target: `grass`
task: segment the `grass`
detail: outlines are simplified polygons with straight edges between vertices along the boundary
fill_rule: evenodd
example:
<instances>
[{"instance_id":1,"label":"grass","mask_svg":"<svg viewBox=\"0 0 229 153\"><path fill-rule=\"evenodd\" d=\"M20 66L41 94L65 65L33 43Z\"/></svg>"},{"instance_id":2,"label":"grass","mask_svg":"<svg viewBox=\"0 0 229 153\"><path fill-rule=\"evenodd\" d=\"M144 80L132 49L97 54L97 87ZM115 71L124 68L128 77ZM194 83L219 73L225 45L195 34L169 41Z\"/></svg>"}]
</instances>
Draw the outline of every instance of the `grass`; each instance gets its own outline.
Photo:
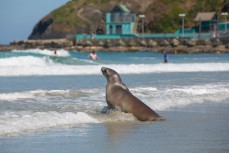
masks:
<instances>
[{"instance_id":1,"label":"grass","mask_svg":"<svg viewBox=\"0 0 229 153\"><path fill-rule=\"evenodd\" d=\"M185 21L186 25L190 23L193 23L193 20L195 16L198 12L217 11L222 7L222 0L192 0L196 2L193 6L188 9L186 9L182 8L182 4L186 2L188 0L161 0L159 1L168 7L168 9L164 15L159 14L160 18L159 18L151 25L150 32L173 32L180 28L181 24L181 18L177 15L180 13L184 13L186 14ZM90 23L80 18L77 14L79 7L90 4L94 7L101 9L102 9L106 8L108 4L111 0L72 0L65 5L53 11L51 14L54 20L54 23L61 24L71 27L76 27L83 24L88 27ZM112 0L118 4L125 0ZM89 21L92 19L88 19Z\"/></svg>"}]
</instances>

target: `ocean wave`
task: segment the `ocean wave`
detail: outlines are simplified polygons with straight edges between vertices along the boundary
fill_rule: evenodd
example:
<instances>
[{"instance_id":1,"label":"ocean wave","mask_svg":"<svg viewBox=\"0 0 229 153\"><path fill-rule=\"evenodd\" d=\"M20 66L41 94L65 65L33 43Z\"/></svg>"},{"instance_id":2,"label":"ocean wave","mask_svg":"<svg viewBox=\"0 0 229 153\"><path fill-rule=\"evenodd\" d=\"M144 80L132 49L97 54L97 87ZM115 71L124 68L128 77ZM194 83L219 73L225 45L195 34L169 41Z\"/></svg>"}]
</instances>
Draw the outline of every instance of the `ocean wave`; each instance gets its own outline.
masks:
<instances>
[{"instance_id":1,"label":"ocean wave","mask_svg":"<svg viewBox=\"0 0 229 153\"><path fill-rule=\"evenodd\" d=\"M5 93L0 93L0 104L2 109L0 110L7 110L16 109L22 111L22 110L45 111L49 110L53 111L76 112L81 112L88 111L90 112L99 110L106 105L104 95L105 97L105 89L101 89L95 88L96 89L84 90L39 90L19 92ZM93 94L96 93L98 94Z\"/></svg>"},{"instance_id":2,"label":"ocean wave","mask_svg":"<svg viewBox=\"0 0 229 153\"><path fill-rule=\"evenodd\" d=\"M102 96L100 93L101 92L105 92L105 90L103 90L95 88L96 89L92 89L72 90L36 90L20 92L4 93L0 93L0 101L13 101L23 99L29 99L41 97L56 97L71 98L69 97L77 98L84 97L88 95L93 95L94 92L99 93L97 94L93 96Z\"/></svg>"},{"instance_id":3,"label":"ocean wave","mask_svg":"<svg viewBox=\"0 0 229 153\"><path fill-rule=\"evenodd\" d=\"M106 64L86 65L67 65L63 63L57 63L51 59L46 57L22 56L22 57L0 58L0 76L21 76L44 75L100 75L101 73L100 69L104 66L109 67L115 70L121 74L131 74L154 73L158 73L179 72L216 72L229 71L229 63L202 63L176 64L172 63L166 64L112 64L104 65Z\"/></svg>"},{"instance_id":4,"label":"ocean wave","mask_svg":"<svg viewBox=\"0 0 229 153\"><path fill-rule=\"evenodd\" d=\"M227 99L229 99L229 84L219 84L215 83L215 84L198 85L190 86L186 86L163 88L159 89L155 87L140 87L130 88L131 93L143 101L157 110L167 110L171 108L171 107L175 107L186 106L190 104L196 104L208 102L218 103L223 102ZM63 107L71 104L77 105L78 110L81 106L82 108L80 111L96 110L106 105L105 98L105 89L96 88L92 89L70 90L39 90L19 92L9 93L0 93L0 101L5 102L9 102L22 101L24 105L27 102L31 102L31 99L34 99L33 102L37 101L37 103L42 103L40 102L51 104L52 100L55 106L59 104ZM59 99L57 103L55 97ZM67 99L68 103L65 103Z\"/></svg>"},{"instance_id":5,"label":"ocean wave","mask_svg":"<svg viewBox=\"0 0 229 153\"><path fill-rule=\"evenodd\" d=\"M67 112L61 113L52 111L48 112L30 112L26 111L28 112L7 112L1 115L0 118L0 136L5 136L9 135L22 133L30 131L35 131L48 128L66 126L71 126L81 124L95 123L99 123L99 121L86 113L82 112L73 113L71 112Z\"/></svg>"},{"instance_id":6,"label":"ocean wave","mask_svg":"<svg viewBox=\"0 0 229 153\"><path fill-rule=\"evenodd\" d=\"M22 56L20 57L16 57L4 58L0 58L0 71L3 68L13 68L13 67L18 68L29 67L27 68L40 67L44 67L53 65L54 63L53 61L49 60L50 59L46 57L42 57L26 56Z\"/></svg>"},{"instance_id":7,"label":"ocean wave","mask_svg":"<svg viewBox=\"0 0 229 153\"><path fill-rule=\"evenodd\" d=\"M167 111L165 110L170 110L175 108L188 107L189 105L196 104L220 103L227 103L229 99L229 84L208 84L204 85L200 85L176 87L160 89L150 88L149 87L132 90L134 95L140 99L152 108L156 110Z\"/></svg>"},{"instance_id":8,"label":"ocean wave","mask_svg":"<svg viewBox=\"0 0 229 153\"><path fill-rule=\"evenodd\" d=\"M20 53L18 52L23 53L27 53L38 54L42 55L53 56L54 54L54 52L50 50L46 49L29 49L25 50L15 50L12 52ZM60 57L66 57L70 56L69 51L67 51L63 49L58 49L60 50L55 50L57 51L57 55Z\"/></svg>"},{"instance_id":9,"label":"ocean wave","mask_svg":"<svg viewBox=\"0 0 229 153\"><path fill-rule=\"evenodd\" d=\"M92 123L98 123L122 121L137 121L131 114L119 112L112 112L108 114L104 114L100 113L104 106L107 106L105 99L105 89L95 88L93 89L69 90L40 90L11 93L0 93L1 112L0 113L0 136L4 136L45 129L56 127L71 126ZM208 105L213 103L220 104L229 102L229 84L211 83L211 84L187 86L179 86L158 88L156 87L138 87L130 88L130 92L156 111L169 111L174 109L178 111L183 108L187 111L190 105Z\"/></svg>"}]
</instances>

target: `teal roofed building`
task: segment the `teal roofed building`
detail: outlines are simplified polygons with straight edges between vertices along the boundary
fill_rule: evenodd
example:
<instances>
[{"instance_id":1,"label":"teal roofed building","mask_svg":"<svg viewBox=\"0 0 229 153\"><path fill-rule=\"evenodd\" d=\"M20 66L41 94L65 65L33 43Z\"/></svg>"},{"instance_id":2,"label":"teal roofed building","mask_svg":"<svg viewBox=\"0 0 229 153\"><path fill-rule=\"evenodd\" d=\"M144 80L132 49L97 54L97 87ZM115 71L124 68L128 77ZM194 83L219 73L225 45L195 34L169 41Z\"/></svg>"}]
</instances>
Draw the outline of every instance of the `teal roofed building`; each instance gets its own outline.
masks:
<instances>
[{"instance_id":1,"label":"teal roofed building","mask_svg":"<svg viewBox=\"0 0 229 153\"><path fill-rule=\"evenodd\" d=\"M134 26L135 26L136 14L131 12L130 11L126 6L122 5L118 5L114 7L111 12L107 13L106 14L106 34L110 34L109 35L113 34L126 35L133 34Z\"/></svg>"}]
</instances>

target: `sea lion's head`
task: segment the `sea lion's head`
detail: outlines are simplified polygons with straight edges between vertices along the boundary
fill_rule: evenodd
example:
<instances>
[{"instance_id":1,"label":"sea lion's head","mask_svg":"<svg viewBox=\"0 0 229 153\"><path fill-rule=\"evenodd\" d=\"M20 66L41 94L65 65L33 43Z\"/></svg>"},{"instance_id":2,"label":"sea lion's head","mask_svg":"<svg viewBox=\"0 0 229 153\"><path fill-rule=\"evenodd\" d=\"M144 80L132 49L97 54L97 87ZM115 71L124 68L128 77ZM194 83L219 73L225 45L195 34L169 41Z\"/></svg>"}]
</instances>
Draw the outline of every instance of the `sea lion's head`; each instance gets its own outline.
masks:
<instances>
[{"instance_id":1,"label":"sea lion's head","mask_svg":"<svg viewBox=\"0 0 229 153\"><path fill-rule=\"evenodd\" d=\"M120 75L115 71L112 69L104 67L103 68L102 66L101 71L106 78L109 83L120 83L121 81Z\"/></svg>"}]
</instances>

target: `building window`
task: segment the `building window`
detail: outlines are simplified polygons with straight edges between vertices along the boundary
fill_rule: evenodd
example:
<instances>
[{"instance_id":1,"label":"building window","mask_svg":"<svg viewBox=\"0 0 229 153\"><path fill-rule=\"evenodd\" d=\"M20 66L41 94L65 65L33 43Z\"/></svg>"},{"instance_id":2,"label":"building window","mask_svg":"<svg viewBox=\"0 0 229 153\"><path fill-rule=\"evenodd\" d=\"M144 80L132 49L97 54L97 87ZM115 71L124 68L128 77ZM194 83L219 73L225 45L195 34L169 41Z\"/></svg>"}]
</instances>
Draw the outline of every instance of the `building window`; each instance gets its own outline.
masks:
<instances>
[{"instance_id":1,"label":"building window","mask_svg":"<svg viewBox=\"0 0 229 153\"><path fill-rule=\"evenodd\" d=\"M113 28L111 24L109 27L109 34L113 34Z\"/></svg>"},{"instance_id":2,"label":"building window","mask_svg":"<svg viewBox=\"0 0 229 153\"><path fill-rule=\"evenodd\" d=\"M121 25L117 25L116 28L116 34L122 34L122 26Z\"/></svg>"}]
</instances>

